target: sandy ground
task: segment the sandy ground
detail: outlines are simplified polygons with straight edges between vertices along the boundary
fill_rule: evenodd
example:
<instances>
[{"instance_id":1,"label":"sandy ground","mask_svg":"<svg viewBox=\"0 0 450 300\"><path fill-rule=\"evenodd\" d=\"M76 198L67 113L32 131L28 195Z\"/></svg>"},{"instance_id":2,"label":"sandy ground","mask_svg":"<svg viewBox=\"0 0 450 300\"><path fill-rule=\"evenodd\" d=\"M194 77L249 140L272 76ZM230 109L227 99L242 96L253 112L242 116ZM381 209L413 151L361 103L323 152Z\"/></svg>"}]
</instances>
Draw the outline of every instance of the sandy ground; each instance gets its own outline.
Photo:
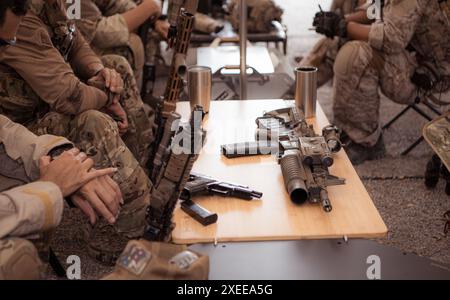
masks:
<instances>
[{"instance_id":1,"label":"sandy ground","mask_svg":"<svg viewBox=\"0 0 450 300\"><path fill-rule=\"evenodd\" d=\"M435 190L426 190L423 181L423 175L426 163L432 154L431 150L424 142L407 156L400 156L401 151L418 137L425 122L421 117L413 112L410 112L384 134L388 156L380 161L368 162L356 168L381 215L389 229L389 235L384 239L379 240L380 243L393 246L405 252L410 252L442 262L450 263L450 237L443 235L443 213L450 208L450 198L443 193L444 185L442 181ZM289 44L288 55L289 62L294 66L294 56L304 55L320 37L308 29L320 3L325 10L331 1L327 0L319 1L309 1L276 0L285 9L284 22L288 27ZM75 210L67 210L62 224L55 235L53 246L62 261L69 255L75 254L80 256L82 260L82 273L84 279L97 278L111 270L89 259L85 253L84 247L79 237L80 233L77 225L83 222L83 217ZM329 118L332 117L331 106L332 102L332 88L331 83L319 89L319 100ZM403 107L383 97L380 119L383 124ZM54 278L49 271L49 278Z\"/></svg>"}]
</instances>

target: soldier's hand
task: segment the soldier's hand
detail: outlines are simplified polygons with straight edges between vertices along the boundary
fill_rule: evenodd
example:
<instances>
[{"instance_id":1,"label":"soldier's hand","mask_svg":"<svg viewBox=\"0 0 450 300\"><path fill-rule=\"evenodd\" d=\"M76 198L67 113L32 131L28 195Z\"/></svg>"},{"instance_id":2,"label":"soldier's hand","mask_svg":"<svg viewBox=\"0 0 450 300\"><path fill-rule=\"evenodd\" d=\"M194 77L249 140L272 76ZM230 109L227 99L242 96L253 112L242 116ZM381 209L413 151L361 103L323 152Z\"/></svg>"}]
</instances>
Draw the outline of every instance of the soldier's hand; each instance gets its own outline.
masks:
<instances>
[{"instance_id":1,"label":"soldier's hand","mask_svg":"<svg viewBox=\"0 0 450 300\"><path fill-rule=\"evenodd\" d=\"M118 124L119 134L122 135L126 133L128 129L129 124L128 123L127 115L125 111L118 101L118 99L115 99L111 105L105 108L107 114L109 114L117 123Z\"/></svg>"},{"instance_id":2,"label":"soldier's hand","mask_svg":"<svg viewBox=\"0 0 450 300\"><path fill-rule=\"evenodd\" d=\"M88 182L96 178L114 173L118 169L114 168L109 168L107 169L90 171L94 164L93 160L86 157L87 155L75 148L65 152L52 161L51 160L50 156L41 157L39 162L40 174L39 180L53 182L59 187L64 198L72 194Z\"/></svg>"},{"instance_id":3,"label":"soldier's hand","mask_svg":"<svg viewBox=\"0 0 450 300\"><path fill-rule=\"evenodd\" d=\"M117 94L121 94L123 92L123 88L124 84L122 79L119 73L113 69L107 68L103 68L96 76L90 79L91 80L95 80L93 81L100 79L105 83L105 88L112 92Z\"/></svg>"},{"instance_id":4,"label":"soldier's hand","mask_svg":"<svg viewBox=\"0 0 450 300\"><path fill-rule=\"evenodd\" d=\"M155 31L165 40L167 40L168 36L169 29L170 25L168 21L164 20L157 20L155 23Z\"/></svg>"},{"instance_id":5,"label":"soldier's hand","mask_svg":"<svg viewBox=\"0 0 450 300\"><path fill-rule=\"evenodd\" d=\"M313 21L313 25L317 33L322 34L329 38L334 38L335 36L346 37L347 33L346 28L346 22L344 18L338 14L331 12L325 12L321 11L316 14Z\"/></svg>"},{"instance_id":6,"label":"soldier's hand","mask_svg":"<svg viewBox=\"0 0 450 300\"><path fill-rule=\"evenodd\" d=\"M115 223L116 220L119 213L120 204L124 204L121 192L116 182L108 176L102 176L92 180L79 189L71 198L73 203L88 217L91 224L95 224L97 219L97 215L99 215L107 220L111 224Z\"/></svg>"}]
</instances>

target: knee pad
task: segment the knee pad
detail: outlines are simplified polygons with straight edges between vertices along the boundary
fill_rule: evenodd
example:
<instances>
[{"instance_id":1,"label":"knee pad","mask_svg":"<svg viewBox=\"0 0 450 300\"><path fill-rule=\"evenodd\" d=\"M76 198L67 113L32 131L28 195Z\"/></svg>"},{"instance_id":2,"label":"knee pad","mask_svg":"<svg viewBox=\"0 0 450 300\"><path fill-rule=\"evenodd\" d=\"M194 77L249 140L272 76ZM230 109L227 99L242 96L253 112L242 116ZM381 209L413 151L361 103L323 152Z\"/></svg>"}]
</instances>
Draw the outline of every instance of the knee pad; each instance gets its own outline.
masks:
<instances>
[{"instance_id":1,"label":"knee pad","mask_svg":"<svg viewBox=\"0 0 450 300\"><path fill-rule=\"evenodd\" d=\"M39 258L37 250L32 243L26 240L17 238L12 238L10 239L0 240L0 280L35 280L42 279L43 276L44 266Z\"/></svg>"},{"instance_id":2,"label":"knee pad","mask_svg":"<svg viewBox=\"0 0 450 300\"><path fill-rule=\"evenodd\" d=\"M367 43L358 41L352 41L346 43L339 51L336 57L334 65L334 72L336 76L346 77L350 75L359 69L365 70L370 61L371 54L365 49L370 47ZM367 64L364 62L366 60Z\"/></svg>"},{"instance_id":3,"label":"knee pad","mask_svg":"<svg viewBox=\"0 0 450 300\"><path fill-rule=\"evenodd\" d=\"M101 112L94 110L89 110L80 114L72 121L71 128L72 133L71 136L72 140L79 148L90 156L94 156L98 153L99 149L97 149L104 139L107 140L111 140L120 139L117 123L109 116Z\"/></svg>"},{"instance_id":4,"label":"knee pad","mask_svg":"<svg viewBox=\"0 0 450 300\"><path fill-rule=\"evenodd\" d=\"M110 54L112 55L105 55L101 57L102 63L103 63L105 67L109 68L114 69L122 76L122 79L126 78L127 75L132 75L133 78L134 74L130 65L126 58L122 57L124 56Z\"/></svg>"}]
</instances>

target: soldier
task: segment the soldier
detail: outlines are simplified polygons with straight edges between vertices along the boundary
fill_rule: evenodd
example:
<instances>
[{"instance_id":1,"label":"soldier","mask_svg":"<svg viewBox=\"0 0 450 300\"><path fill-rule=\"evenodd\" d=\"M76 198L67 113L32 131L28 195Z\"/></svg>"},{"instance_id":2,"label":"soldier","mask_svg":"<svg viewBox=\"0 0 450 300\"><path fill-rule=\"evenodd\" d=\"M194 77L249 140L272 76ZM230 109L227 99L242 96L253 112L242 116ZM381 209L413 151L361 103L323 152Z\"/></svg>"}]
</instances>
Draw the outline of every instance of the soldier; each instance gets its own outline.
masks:
<instances>
[{"instance_id":1,"label":"soldier","mask_svg":"<svg viewBox=\"0 0 450 300\"><path fill-rule=\"evenodd\" d=\"M367 160L381 158L385 151L379 120L380 97L378 93L378 87L388 97L394 101L403 104L411 103L419 92L442 93L447 90L450 73L450 44L449 1L425 0L394 0L386 2L382 10L383 19L369 25L353 21L348 21L333 13L317 13L314 24L317 31L330 37L339 36L355 40L345 44L340 50L334 64L334 116L336 125L340 126L352 141L348 144L347 153L354 164L359 164ZM429 79L436 78L423 85L416 80L418 66L424 71ZM368 21L367 14L362 16Z\"/></svg>"},{"instance_id":2,"label":"soldier","mask_svg":"<svg viewBox=\"0 0 450 300\"><path fill-rule=\"evenodd\" d=\"M300 67L312 66L318 68L318 76L317 83L319 88L333 78L333 65L338 51L347 40L346 38L335 37L332 39L325 37L320 39L309 53L305 57L300 60L299 65ZM357 12L357 9L367 1L363 0L333 0L330 11L334 12L347 19L352 19L353 13Z\"/></svg>"},{"instance_id":3,"label":"soldier","mask_svg":"<svg viewBox=\"0 0 450 300\"><path fill-rule=\"evenodd\" d=\"M101 170L92 170L93 162L86 154L73 147L72 143L61 137L46 135L37 137L21 125L12 122L5 117L0 115L0 173L0 279L39 279L42 266L36 250L32 243L23 238L29 237L35 239L37 234L42 234L55 228L61 220L63 208L63 197L70 197L73 201L90 219L93 224L97 220L94 210L104 217L115 222L121 197L120 191L117 185L108 175L116 171L112 168Z\"/></svg>"},{"instance_id":4,"label":"soldier","mask_svg":"<svg viewBox=\"0 0 450 300\"><path fill-rule=\"evenodd\" d=\"M125 59L117 56L104 56L101 62L67 19L62 1L49 0L45 2L37 0L32 5L33 12L28 12L22 21L17 33L17 44L4 47L0 54L0 110L14 121L21 122L38 135L49 134L64 136L94 160L96 169L112 166L119 170L112 177L118 183L123 196L124 204L116 221L113 225L106 220L101 219L92 226L87 223L84 232L90 254L104 263L112 264L123 249L129 239L141 236L145 226L145 212L149 202L152 184L139 164L146 165L150 144L153 139L153 123L144 110L131 68ZM111 238L118 242L112 245Z\"/></svg>"},{"instance_id":5,"label":"soldier","mask_svg":"<svg viewBox=\"0 0 450 300\"><path fill-rule=\"evenodd\" d=\"M133 0L86 0L81 2L81 19L76 21L77 28L81 31L85 39L88 41L95 52L100 55L111 54L118 54L126 58L132 67L138 85L139 91L141 89L144 65L145 59L144 46L139 36L134 33L143 23L150 19L154 21L155 32L163 38L167 37L169 25L167 21L158 19L161 13L160 5L157 0L144 0L138 6Z\"/></svg>"}]
</instances>

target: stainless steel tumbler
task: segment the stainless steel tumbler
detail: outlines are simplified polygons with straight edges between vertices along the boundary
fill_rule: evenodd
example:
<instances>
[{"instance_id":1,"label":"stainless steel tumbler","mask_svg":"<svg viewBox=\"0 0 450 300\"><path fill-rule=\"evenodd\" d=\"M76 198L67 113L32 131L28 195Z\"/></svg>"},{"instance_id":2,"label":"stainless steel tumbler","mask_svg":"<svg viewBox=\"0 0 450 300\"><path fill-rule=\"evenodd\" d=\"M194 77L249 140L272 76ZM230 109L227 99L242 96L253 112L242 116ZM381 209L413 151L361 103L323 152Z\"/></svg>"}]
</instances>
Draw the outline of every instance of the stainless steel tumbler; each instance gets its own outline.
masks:
<instances>
[{"instance_id":1,"label":"stainless steel tumbler","mask_svg":"<svg viewBox=\"0 0 450 300\"><path fill-rule=\"evenodd\" d=\"M188 68L188 89L191 109L193 109L195 105L201 105L205 113L209 112L210 105L212 94L211 90L212 78L212 73L210 67L198 66L193 66Z\"/></svg>"},{"instance_id":2,"label":"stainless steel tumbler","mask_svg":"<svg viewBox=\"0 0 450 300\"><path fill-rule=\"evenodd\" d=\"M295 69L296 86L295 93L295 102L296 106L304 111L306 118L316 117L317 86L317 73L318 69L314 67L300 67Z\"/></svg>"}]
</instances>

